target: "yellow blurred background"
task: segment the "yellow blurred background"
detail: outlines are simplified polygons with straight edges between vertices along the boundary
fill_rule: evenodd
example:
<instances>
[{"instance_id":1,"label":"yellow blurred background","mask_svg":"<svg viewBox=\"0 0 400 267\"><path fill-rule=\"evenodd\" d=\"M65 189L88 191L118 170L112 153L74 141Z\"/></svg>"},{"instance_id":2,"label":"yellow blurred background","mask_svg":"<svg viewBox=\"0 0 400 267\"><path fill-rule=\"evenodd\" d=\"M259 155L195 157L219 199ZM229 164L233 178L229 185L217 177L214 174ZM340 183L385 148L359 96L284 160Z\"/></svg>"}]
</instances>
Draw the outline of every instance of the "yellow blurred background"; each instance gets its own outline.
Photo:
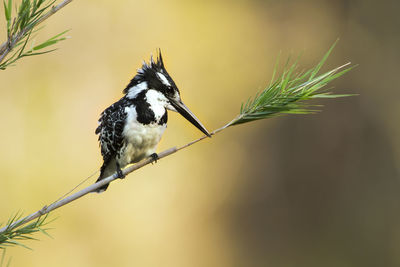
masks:
<instances>
[{"instance_id":1,"label":"yellow blurred background","mask_svg":"<svg viewBox=\"0 0 400 267\"><path fill-rule=\"evenodd\" d=\"M55 200L101 166L102 159L94 132L100 112L122 96L122 91L144 60L161 47L167 69L179 87L184 101L210 130L216 129L233 118L239 111L241 102L265 87L269 81L276 56L282 51L282 57L303 52L301 66L309 67L316 63L336 39L341 38L324 70L350 61L360 66L332 84L338 93L358 93L357 97L323 101L323 112L316 115L287 116L233 127L209 139L142 169L115 183L104 194L91 194L54 212L52 217L57 219L49 225L52 239L38 233L39 242L27 242L33 251L18 247L7 249L8 256L12 256L12 266L195 266L279 266L400 266L400 260L400 141L398 72L400 65L399 2L394 0L378 1L367 0L233 1L81 1L75 0L46 22L37 39L41 41L68 28L71 38L59 44L56 52L19 61L16 66L0 72L0 111L1 117L0 146L0 221L5 222L16 210L30 213ZM158 151L177 145L182 145L200 136L201 132L178 115L170 113L168 126ZM1 38L5 39L4 22L1 18Z\"/></svg>"}]
</instances>

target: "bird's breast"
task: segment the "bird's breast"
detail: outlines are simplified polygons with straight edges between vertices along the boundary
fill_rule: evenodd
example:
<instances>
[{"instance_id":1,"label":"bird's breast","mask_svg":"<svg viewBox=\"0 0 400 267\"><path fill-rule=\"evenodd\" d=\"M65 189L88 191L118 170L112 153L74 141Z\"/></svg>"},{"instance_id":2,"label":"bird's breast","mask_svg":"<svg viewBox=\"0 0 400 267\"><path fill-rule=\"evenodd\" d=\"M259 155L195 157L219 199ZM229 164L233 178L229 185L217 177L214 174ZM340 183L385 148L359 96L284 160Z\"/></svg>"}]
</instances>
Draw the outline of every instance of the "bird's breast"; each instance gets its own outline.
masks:
<instances>
[{"instance_id":1,"label":"bird's breast","mask_svg":"<svg viewBox=\"0 0 400 267\"><path fill-rule=\"evenodd\" d=\"M123 131L124 141L124 145L119 156L119 161L120 165L124 166L131 163L137 162L153 153L155 153L156 147L160 140L166 128L166 123L162 124L154 123L147 124L143 124L137 121L137 116L136 111L133 106L126 109L128 115L125 126Z\"/></svg>"}]
</instances>

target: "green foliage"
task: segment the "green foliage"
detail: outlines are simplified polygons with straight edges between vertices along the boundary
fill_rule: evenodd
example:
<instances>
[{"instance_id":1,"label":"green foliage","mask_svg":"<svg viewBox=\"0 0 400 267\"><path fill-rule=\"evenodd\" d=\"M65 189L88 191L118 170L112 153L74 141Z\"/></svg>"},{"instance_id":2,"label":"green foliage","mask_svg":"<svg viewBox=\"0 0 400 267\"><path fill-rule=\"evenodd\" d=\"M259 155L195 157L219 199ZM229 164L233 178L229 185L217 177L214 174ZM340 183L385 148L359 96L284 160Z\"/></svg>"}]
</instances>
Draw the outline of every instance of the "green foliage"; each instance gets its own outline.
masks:
<instances>
[{"instance_id":1,"label":"green foliage","mask_svg":"<svg viewBox=\"0 0 400 267\"><path fill-rule=\"evenodd\" d=\"M55 50L55 49L46 50L46 48L66 39L65 34L69 31L65 31L37 45L36 46L33 41L28 47L28 43L32 38L32 34L37 31L36 27L47 15L51 11L52 7L56 0L46 1L48 0L23 0L16 9L16 14L14 18L12 18L12 0L8 0L8 4L5 0L3 0L4 12L7 24L7 41L0 46L0 69L4 70L18 60L24 57L38 55L48 53ZM9 52L14 51L13 54Z\"/></svg>"},{"instance_id":2,"label":"green foliage","mask_svg":"<svg viewBox=\"0 0 400 267\"><path fill-rule=\"evenodd\" d=\"M38 218L32 222L28 224L24 225L24 220L18 221L22 218L21 214L17 213L9 219L7 223L4 231L0 232L0 249L5 249L6 247L18 245L29 249L30 248L23 244L19 241L28 240L38 240L31 236L35 233L40 232L48 236L50 235L46 231L50 229L44 227L48 224L48 215L43 216Z\"/></svg>"},{"instance_id":3,"label":"green foliage","mask_svg":"<svg viewBox=\"0 0 400 267\"><path fill-rule=\"evenodd\" d=\"M270 85L264 90L256 94L254 98L250 98L246 103L241 105L240 113L233 121L229 123L229 126L272 117L283 114L307 114L319 111L314 108L319 106L304 103L304 101L316 98L335 98L349 96L349 94L342 95L332 94L322 89L330 82L351 70L354 66L349 67L349 63L319 75L318 73L332 51L337 42L335 42L317 65L306 72L295 73L298 66L298 59L289 66L290 58L287 60L282 73L279 78L275 79L275 77L279 63L279 58L277 61L274 70Z\"/></svg>"}]
</instances>

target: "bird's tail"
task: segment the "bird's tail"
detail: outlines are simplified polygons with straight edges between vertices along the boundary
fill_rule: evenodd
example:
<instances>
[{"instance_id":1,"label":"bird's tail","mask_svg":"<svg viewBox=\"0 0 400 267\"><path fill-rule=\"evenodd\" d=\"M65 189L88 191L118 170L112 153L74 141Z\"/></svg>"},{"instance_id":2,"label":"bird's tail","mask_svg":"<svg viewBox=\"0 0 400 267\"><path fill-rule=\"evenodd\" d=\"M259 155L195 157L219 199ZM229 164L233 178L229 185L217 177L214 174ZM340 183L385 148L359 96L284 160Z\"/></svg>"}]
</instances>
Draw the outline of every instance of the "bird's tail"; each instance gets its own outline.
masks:
<instances>
[{"instance_id":1,"label":"bird's tail","mask_svg":"<svg viewBox=\"0 0 400 267\"><path fill-rule=\"evenodd\" d=\"M100 170L100 175L96 181L97 182L99 182L101 180L110 176L116 172L116 164L115 160L112 160L108 162L103 164ZM109 184L105 184L105 185L101 187L94 191L93 192L101 193L108 189Z\"/></svg>"}]
</instances>

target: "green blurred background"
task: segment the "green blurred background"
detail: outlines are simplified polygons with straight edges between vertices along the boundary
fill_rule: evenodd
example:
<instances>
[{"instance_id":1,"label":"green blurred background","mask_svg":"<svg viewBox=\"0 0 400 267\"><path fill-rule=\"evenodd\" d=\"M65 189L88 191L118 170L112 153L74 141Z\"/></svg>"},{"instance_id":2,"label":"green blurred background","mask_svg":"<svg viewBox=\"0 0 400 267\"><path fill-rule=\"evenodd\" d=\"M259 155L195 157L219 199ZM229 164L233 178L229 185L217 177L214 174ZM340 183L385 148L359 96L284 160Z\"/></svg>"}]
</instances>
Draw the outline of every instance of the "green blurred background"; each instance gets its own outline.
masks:
<instances>
[{"instance_id":1,"label":"green blurred background","mask_svg":"<svg viewBox=\"0 0 400 267\"><path fill-rule=\"evenodd\" d=\"M316 115L287 116L233 127L212 138L129 175L125 180L113 183L107 192L100 195L92 194L54 212L51 233L54 239L38 234L42 241L27 243L34 251L18 247L8 249L8 255L13 257L11 266L280 266L400 266L400 140L398 75L400 64L400 35L399 2L394 0L378 1L367 0L233 1L80 1L76 0L46 22L46 27L39 33L38 42L70 27L70 39L59 44L55 53L20 60L16 66L1 72L0 103L1 124L0 139L0 221L5 222L15 211L32 212L53 201L101 166L101 157L94 131L101 111L122 96L122 91L142 63L158 48L162 49L166 66L180 89L185 102L210 130L220 127L238 113L241 102L268 84L277 54L282 51L282 57L303 52L301 66L309 67L316 63L336 39L340 40L325 70L350 61L360 66L333 84L337 93L359 93L357 97L323 101L323 112ZM177 114L170 114L168 127L158 151L201 137L200 132Z\"/></svg>"}]
</instances>

